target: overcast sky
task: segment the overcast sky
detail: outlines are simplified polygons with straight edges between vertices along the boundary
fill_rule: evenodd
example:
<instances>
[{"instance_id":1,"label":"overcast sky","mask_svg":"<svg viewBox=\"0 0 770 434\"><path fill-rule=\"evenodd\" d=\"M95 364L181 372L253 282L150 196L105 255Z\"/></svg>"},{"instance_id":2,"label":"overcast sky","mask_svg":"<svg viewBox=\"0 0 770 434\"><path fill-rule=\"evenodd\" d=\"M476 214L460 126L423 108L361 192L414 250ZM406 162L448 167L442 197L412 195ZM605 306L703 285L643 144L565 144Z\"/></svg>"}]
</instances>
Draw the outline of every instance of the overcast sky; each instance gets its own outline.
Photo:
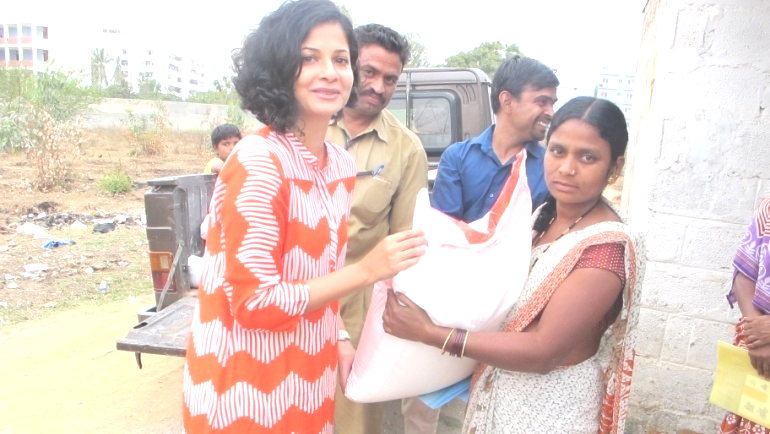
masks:
<instances>
[{"instance_id":1,"label":"overcast sky","mask_svg":"<svg viewBox=\"0 0 770 434\"><path fill-rule=\"evenodd\" d=\"M453 54L471 49L486 41L498 41L508 44L516 43L525 54L540 60L559 71L560 78L594 75L604 66L633 73L640 42L644 0L542 0L529 2L480 0L464 2L439 2L428 0L339 0L338 4L345 5L352 13L355 24L380 23L402 32L417 33L426 48L431 62L440 63ZM3 7L4 20L17 18L26 21L29 14L33 20L66 26L69 31L81 30L84 34L102 27L118 27L121 31L155 36L167 46L178 47L180 52L210 62L227 63L232 49L240 45L243 35L256 26L264 14L278 7L283 0L242 0L195 2L135 0L128 2L109 2L90 0L41 0L34 2L11 2Z\"/></svg>"}]
</instances>

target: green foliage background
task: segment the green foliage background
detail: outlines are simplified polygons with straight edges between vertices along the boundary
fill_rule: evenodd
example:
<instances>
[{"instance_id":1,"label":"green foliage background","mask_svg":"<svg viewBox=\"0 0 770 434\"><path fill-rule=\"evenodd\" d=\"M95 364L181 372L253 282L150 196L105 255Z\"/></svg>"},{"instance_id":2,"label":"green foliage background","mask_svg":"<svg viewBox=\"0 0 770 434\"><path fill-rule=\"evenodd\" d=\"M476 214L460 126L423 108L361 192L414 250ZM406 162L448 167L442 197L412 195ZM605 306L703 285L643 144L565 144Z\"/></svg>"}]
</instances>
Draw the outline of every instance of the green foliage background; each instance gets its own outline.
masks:
<instances>
[{"instance_id":1,"label":"green foliage background","mask_svg":"<svg viewBox=\"0 0 770 434\"><path fill-rule=\"evenodd\" d=\"M492 77L497 68L503 61L516 55L523 55L518 45L514 44L506 45L498 41L493 42L484 42L474 49L467 51L463 51L446 59L446 66L455 67L468 67L479 68Z\"/></svg>"},{"instance_id":2,"label":"green foliage background","mask_svg":"<svg viewBox=\"0 0 770 434\"><path fill-rule=\"evenodd\" d=\"M30 111L30 107L48 114L57 122L69 121L85 111L89 105L98 102L101 98L100 91L84 84L87 76L80 72L56 69L50 64L43 72L36 72L19 68L0 68L0 127L0 147L7 151L18 151L23 148L24 142L29 135L23 128Z\"/></svg>"}]
</instances>

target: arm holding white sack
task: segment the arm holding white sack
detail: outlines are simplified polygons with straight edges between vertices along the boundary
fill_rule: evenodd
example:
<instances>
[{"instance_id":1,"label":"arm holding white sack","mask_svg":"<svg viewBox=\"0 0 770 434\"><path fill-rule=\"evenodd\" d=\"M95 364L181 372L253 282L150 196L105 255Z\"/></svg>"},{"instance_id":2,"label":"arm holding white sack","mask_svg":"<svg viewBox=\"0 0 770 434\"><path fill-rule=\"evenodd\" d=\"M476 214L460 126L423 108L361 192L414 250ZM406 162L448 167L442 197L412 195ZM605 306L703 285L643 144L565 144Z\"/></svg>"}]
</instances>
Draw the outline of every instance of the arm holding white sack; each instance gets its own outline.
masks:
<instances>
[{"instance_id":1,"label":"arm holding white sack","mask_svg":"<svg viewBox=\"0 0 770 434\"><path fill-rule=\"evenodd\" d=\"M309 292L309 299L307 310L310 311L381 280L389 279L398 273L417 264L425 252L426 240L421 230L409 230L388 236L380 242L360 261L328 274L307 281Z\"/></svg>"},{"instance_id":2,"label":"arm holding white sack","mask_svg":"<svg viewBox=\"0 0 770 434\"><path fill-rule=\"evenodd\" d=\"M435 391L456 383L472 374L475 364L474 360L444 357L428 346L394 337L383 330L383 315L388 299L387 290L391 288L409 296L414 302L426 308L435 324L479 331L497 330L516 300L526 279L531 235L529 228L531 203L524 167L526 157L524 153L512 167L511 174L493 207L483 218L469 224L456 220L431 207L427 191L423 190L417 196L413 227L422 229L428 242L427 252L418 265L398 274L390 283L381 282L375 287L345 394L349 399L359 402L377 402L416 396ZM468 287L484 288L468 298Z\"/></svg>"},{"instance_id":3,"label":"arm holding white sack","mask_svg":"<svg viewBox=\"0 0 770 434\"><path fill-rule=\"evenodd\" d=\"M240 242L226 243L223 247L225 263L240 264L257 263L244 273L241 266L224 267L224 278L232 287L228 295L234 319L245 329L283 331L293 329L304 315L378 281L386 279L416 264L424 253L425 239L421 231L411 230L391 235L382 240L359 262L308 280L283 280L281 272L284 255L279 242L277 247L268 242L253 242L245 250ZM223 235L216 240L206 240L217 243L224 239L243 237L242 228L256 228L254 239L286 239L287 226L282 223L266 229L264 221L289 222L288 206L273 206L270 195L261 194L261 190L225 188L218 220L212 223ZM228 165L219 176L218 184L238 181L262 186L281 185L285 176L279 170L254 166ZM242 152L251 152L250 158L271 159L271 151L255 147ZM242 214L238 206L242 203L253 203L255 208L252 212ZM208 233L213 233L211 224Z\"/></svg>"},{"instance_id":4,"label":"arm holding white sack","mask_svg":"<svg viewBox=\"0 0 770 434\"><path fill-rule=\"evenodd\" d=\"M599 340L604 331L600 324L622 290L620 279L610 271L602 269L579 269L573 271L558 288L543 311L540 319L535 321L522 332L471 332L434 325L424 311L407 297L389 290L387 303L383 318L383 327L386 332L400 338L420 342L449 352L457 338L460 354L486 364L511 371L540 373L545 374L560 366L577 364L591 357L597 350Z\"/></svg>"}]
</instances>

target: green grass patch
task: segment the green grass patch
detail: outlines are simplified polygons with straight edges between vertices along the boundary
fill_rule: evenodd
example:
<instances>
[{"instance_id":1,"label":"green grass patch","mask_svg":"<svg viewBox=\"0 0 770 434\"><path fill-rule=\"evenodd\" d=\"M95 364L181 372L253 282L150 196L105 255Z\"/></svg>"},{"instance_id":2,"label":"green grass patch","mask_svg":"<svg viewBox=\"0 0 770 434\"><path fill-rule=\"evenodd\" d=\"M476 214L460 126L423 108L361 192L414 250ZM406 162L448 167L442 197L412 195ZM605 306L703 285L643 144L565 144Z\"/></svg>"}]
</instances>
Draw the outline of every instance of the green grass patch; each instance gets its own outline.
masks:
<instances>
[{"instance_id":1,"label":"green grass patch","mask_svg":"<svg viewBox=\"0 0 770 434\"><path fill-rule=\"evenodd\" d=\"M127 192L131 190L134 183L124 169L115 169L104 176L99 183L99 188L103 191L112 195L115 195Z\"/></svg>"}]
</instances>

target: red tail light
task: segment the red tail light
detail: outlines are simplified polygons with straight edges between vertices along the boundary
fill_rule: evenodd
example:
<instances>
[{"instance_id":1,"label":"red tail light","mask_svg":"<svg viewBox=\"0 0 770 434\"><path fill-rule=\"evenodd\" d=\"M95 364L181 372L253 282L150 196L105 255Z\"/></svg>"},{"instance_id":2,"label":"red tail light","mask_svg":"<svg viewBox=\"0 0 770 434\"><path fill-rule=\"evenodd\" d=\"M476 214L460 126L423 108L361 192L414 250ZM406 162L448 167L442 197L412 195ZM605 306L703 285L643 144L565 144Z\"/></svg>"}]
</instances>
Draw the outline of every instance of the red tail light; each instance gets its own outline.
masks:
<instances>
[{"instance_id":1,"label":"red tail light","mask_svg":"<svg viewBox=\"0 0 770 434\"><path fill-rule=\"evenodd\" d=\"M149 255L154 291L161 292L168 281L170 269L173 263L173 254L169 252L150 252ZM176 290L175 282L172 277L171 285L169 285L169 292L175 292Z\"/></svg>"}]
</instances>

